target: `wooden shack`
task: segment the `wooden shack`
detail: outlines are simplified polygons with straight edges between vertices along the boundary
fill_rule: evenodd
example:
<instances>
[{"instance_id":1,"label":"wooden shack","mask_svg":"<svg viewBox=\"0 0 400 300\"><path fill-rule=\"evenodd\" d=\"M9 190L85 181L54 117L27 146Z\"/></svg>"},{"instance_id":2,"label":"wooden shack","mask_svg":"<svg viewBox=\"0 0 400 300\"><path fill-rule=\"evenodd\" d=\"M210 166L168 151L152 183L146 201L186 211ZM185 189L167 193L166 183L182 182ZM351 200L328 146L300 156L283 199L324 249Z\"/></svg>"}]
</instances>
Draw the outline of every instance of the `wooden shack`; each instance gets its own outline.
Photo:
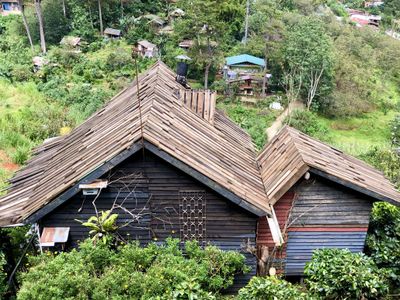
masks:
<instances>
[{"instance_id":1,"label":"wooden shack","mask_svg":"<svg viewBox=\"0 0 400 300\"><path fill-rule=\"evenodd\" d=\"M259 222L257 241L258 247L269 253L266 268L275 267L287 276L302 276L305 263L311 259L313 250L323 248L346 248L354 252L363 252L373 201L386 201L399 206L399 194L383 174L365 163L306 135L290 127L284 127L277 136L273 138L259 155L258 159L269 202L274 208L283 238L283 243L277 244L274 240L267 222L263 217Z\"/></svg>"},{"instance_id":2,"label":"wooden shack","mask_svg":"<svg viewBox=\"0 0 400 300\"><path fill-rule=\"evenodd\" d=\"M121 30L116 29L112 28L106 28L104 31L104 36L110 39L119 39L121 36Z\"/></svg>"},{"instance_id":3,"label":"wooden shack","mask_svg":"<svg viewBox=\"0 0 400 300\"><path fill-rule=\"evenodd\" d=\"M257 257L260 274L273 266L288 276L301 276L305 262L309 260L314 249L326 247L347 248L357 253L363 249L373 201L386 201L399 205L400 195L382 173L364 163L289 127L284 127L258 155L249 135L218 110L215 105L216 95L210 91L197 91L186 89L175 80L176 74L162 63L158 62L129 86L119 93L90 118L67 135L50 139L36 149L32 159L11 180L7 195L0 198L0 226L36 224L43 244L51 248L62 242L60 249L69 249L88 236L88 230L79 221L84 221L98 212L111 209L118 214L119 234L125 239L134 239L145 245L151 241L159 243L169 236L184 240L198 240L202 245L209 244L244 253L253 272L245 276L237 276L236 288L244 284L256 273ZM258 257L254 256L257 247Z\"/></svg>"},{"instance_id":4,"label":"wooden shack","mask_svg":"<svg viewBox=\"0 0 400 300\"><path fill-rule=\"evenodd\" d=\"M18 0L2 0L4 1L0 1L0 13L2 16L6 16L12 14L20 14L21 12L21 8L19 7Z\"/></svg>"},{"instance_id":5,"label":"wooden shack","mask_svg":"<svg viewBox=\"0 0 400 300\"><path fill-rule=\"evenodd\" d=\"M97 210L108 210L114 207L120 225L130 224L118 231L124 238L138 240L143 244L153 241L161 242L167 237L171 236L185 241L195 239L204 245L210 243L225 249L241 251L247 255L252 272L236 281L243 284L256 272L256 258L245 251L246 247L255 247L257 223L259 217L270 211L267 203L263 201L264 189L254 158L254 147L248 134L215 109L215 93L208 91L186 91L175 79L176 75L160 61L139 78L139 100L137 96L137 87L134 83L114 98L103 108L68 135L51 140L34 151L36 155L12 180L8 195L0 199L0 225L28 223L38 223L42 235L44 228L69 228L69 237L66 247L75 247L78 241L88 237L88 229L75 220L83 221L95 214L94 199ZM97 193L87 193L81 185L93 183L91 190L96 187L96 180L107 181L107 185L98 186Z\"/></svg>"},{"instance_id":6,"label":"wooden shack","mask_svg":"<svg viewBox=\"0 0 400 300\"><path fill-rule=\"evenodd\" d=\"M139 55L143 57L152 58L158 56L158 47L154 44L146 40L142 40L137 43L137 48Z\"/></svg>"}]
</instances>

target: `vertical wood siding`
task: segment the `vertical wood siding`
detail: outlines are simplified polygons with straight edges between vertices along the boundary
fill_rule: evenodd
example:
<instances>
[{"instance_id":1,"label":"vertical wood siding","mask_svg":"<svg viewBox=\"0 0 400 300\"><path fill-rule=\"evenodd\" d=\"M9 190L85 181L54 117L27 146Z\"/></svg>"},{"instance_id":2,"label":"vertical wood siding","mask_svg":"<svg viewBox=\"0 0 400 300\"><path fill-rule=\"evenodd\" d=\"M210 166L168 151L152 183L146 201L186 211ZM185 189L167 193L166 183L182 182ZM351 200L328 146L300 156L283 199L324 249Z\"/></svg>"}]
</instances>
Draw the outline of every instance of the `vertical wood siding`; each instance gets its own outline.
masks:
<instances>
[{"instance_id":1,"label":"vertical wood siding","mask_svg":"<svg viewBox=\"0 0 400 300\"><path fill-rule=\"evenodd\" d=\"M317 232L319 231L312 232L290 231L288 234L288 239L285 274L289 276L293 276L302 275L306 262L311 261L312 253L315 249L328 248L337 248L344 249L346 248L353 252L362 252L364 248L364 244L367 232L366 231L356 232L345 232L341 231L331 232Z\"/></svg>"},{"instance_id":2,"label":"vertical wood siding","mask_svg":"<svg viewBox=\"0 0 400 300\"><path fill-rule=\"evenodd\" d=\"M279 262L287 276L296 275L302 275L305 263L310 260L313 249L332 247L332 248L348 248L354 252L363 251L373 201L369 198L342 186L319 177L314 177L308 181L302 180L293 187L291 192L286 193L274 206L281 229L289 216L291 225L286 234L286 241L280 253L275 257L275 261ZM273 241L266 220L260 219L258 223L257 245L266 245L270 248L273 247ZM290 216L288 215L293 204L293 208Z\"/></svg>"},{"instance_id":3,"label":"vertical wood siding","mask_svg":"<svg viewBox=\"0 0 400 300\"><path fill-rule=\"evenodd\" d=\"M247 241L251 245L255 245L256 235L257 217L251 214L229 201L218 195L203 185L149 152L145 152L144 159L141 152L130 158L103 177L115 182L103 191L96 201L98 210L105 210L110 209L114 200L118 196L118 203L124 202L124 207L144 214L139 224L134 224L121 230L121 234L126 238L137 239L143 244L153 241L162 241L170 237L180 238L179 199L180 191L204 191L206 200L206 241L225 250L240 250ZM85 197L80 193L41 220L41 227L70 226L70 245L75 247L79 240L85 239L88 235L88 230L74 219L85 221L95 213L92 203L94 197ZM235 285L236 289L245 284L256 271L256 259L250 255L246 255L248 264L253 270L245 276L238 276ZM122 211L116 211L119 215L119 223L131 220L130 216ZM131 179L125 177L137 174L134 184ZM132 193L133 185L136 191ZM130 188L125 187L130 184Z\"/></svg>"}]
</instances>

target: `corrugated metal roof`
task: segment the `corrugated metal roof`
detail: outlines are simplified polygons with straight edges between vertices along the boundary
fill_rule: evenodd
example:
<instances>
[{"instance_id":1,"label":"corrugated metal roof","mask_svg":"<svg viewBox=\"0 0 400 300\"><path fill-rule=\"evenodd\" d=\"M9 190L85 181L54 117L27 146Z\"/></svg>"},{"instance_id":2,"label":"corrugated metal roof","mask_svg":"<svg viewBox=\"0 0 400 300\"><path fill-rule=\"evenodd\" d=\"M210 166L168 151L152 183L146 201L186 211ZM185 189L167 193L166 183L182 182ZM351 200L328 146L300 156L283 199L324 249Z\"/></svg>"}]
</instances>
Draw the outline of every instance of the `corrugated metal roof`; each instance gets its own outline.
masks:
<instances>
[{"instance_id":1,"label":"corrugated metal roof","mask_svg":"<svg viewBox=\"0 0 400 300\"><path fill-rule=\"evenodd\" d=\"M66 243L68 239L70 228L71 227L44 227L43 230L42 234L40 238L40 243L42 247L51 247L55 245L55 243Z\"/></svg>"},{"instance_id":2,"label":"corrugated metal roof","mask_svg":"<svg viewBox=\"0 0 400 300\"><path fill-rule=\"evenodd\" d=\"M104 32L104 34L107 34L116 36L120 36L121 34L121 30L110 28L106 28Z\"/></svg>"},{"instance_id":3,"label":"corrugated metal roof","mask_svg":"<svg viewBox=\"0 0 400 300\"><path fill-rule=\"evenodd\" d=\"M228 57L226 59L226 63L228 66L244 64L250 64L257 65L263 67L265 67L265 63L264 59L259 58L248 54L242 54L240 55Z\"/></svg>"}]
</instances>

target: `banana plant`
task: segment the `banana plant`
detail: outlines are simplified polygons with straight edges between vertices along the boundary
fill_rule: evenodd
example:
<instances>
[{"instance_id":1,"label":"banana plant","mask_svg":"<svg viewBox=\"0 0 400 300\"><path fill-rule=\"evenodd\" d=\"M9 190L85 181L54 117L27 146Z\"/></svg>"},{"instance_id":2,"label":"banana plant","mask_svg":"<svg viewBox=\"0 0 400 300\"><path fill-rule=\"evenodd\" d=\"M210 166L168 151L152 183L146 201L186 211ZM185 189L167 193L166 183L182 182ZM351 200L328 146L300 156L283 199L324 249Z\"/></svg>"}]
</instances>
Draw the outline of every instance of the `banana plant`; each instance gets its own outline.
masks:
<instances>
[{"instance_id":1,"label":"banana plant","mask_svg":"<svg viewBox=\"0 0 400 300\"><path fill-rule=\"evenodd\" d=\"M88 221L84 222L77 220L79 222L84 226L90 229L89 233L92 238L93 243L101 242L103 244L108 244L114 239L114 234L118 228L117 223L118 214L112 214L111 209L106 211L101 211L98 215L90 217Z\"/></svg>"}]
</instances>

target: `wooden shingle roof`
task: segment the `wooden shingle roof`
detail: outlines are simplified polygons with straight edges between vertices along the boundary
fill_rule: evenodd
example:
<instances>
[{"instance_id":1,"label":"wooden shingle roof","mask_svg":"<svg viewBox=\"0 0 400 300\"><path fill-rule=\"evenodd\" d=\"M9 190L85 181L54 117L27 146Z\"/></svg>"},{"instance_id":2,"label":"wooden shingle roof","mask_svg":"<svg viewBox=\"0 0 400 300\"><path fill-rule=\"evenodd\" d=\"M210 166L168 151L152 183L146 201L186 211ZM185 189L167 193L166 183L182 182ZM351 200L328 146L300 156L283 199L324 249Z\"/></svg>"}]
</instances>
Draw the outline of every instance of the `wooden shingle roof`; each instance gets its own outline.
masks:
<instances>
[{"instance_id":1,"label":"wooden shingle roof","mask_svg":"<svg viewBox=\"0 0 400 300\"><path fill-rule=\"evenodd\" d=\"M260 154L257 159L259 163L262 177L266 190L268 201L273 205L285 193L308 171L327 178L378 200L386 201L396 205L400 205L400 194L389 180L385 178L384 174L364 162L346 154L330 146L312 138L301 132L292 128L285 126L271 141Z\"/></svg>"},{"instance_id":2,"label":"wooden shingle roof","mask_svg":"<svg viewBox=\"0 0 400 300\"><path fill-rule=\"evenodd\" d=\"M162 63L158 62L149 70L139 77L140 98L142 122L139 117L139 103L135 83L117 95L101 109L67 136L50 141L37 149L36 154L26 167L19 171L11 181L11 186L8 194L0 199L0 226L24 222L31 215L49 203L84 177L133 145L141 142L142 132L144 140L192 168L238 197L238 202L243 201L246 205L262 212L269 210L265 197L264 188L255 158L256 154L250 138L245 132L220 113L216 113L213 124L194 113L182 103L178 96L182 86L175 81L175 74Z\"/></svg>"},{"instance_id":3,"label":"wooden shingle roof","mask_svg":"<svg viewBox=\"0 0 400 300\"><path fill-rule=\"evenodd\" d=\"M376 199L400 205L400 195L383 174L363 162L345 154L294 129L285 126L272 140L257 157L253 144L249 135L222 113L211 109L214 113L213 118L206 118L192 111L181 97L183 87L175 81L175 75L164 63L159 62L138 78L139 84L139 100L137 96L137 87L135 83L122 91L91 117L67 135L46 141L43 145L35 149L33 158L10 181L11 185L6 196L0 198L0 226L33 221L40 212L48 213L53 207L70 198L69 191L77 192L79 182L92 176L96 171L114 167L118 158L124 159L142 147L157 154L182 170L242 207L258 215L264 215L270 212L270 207L308 171L342 184Z\"/></svg>"}]
</instances>

